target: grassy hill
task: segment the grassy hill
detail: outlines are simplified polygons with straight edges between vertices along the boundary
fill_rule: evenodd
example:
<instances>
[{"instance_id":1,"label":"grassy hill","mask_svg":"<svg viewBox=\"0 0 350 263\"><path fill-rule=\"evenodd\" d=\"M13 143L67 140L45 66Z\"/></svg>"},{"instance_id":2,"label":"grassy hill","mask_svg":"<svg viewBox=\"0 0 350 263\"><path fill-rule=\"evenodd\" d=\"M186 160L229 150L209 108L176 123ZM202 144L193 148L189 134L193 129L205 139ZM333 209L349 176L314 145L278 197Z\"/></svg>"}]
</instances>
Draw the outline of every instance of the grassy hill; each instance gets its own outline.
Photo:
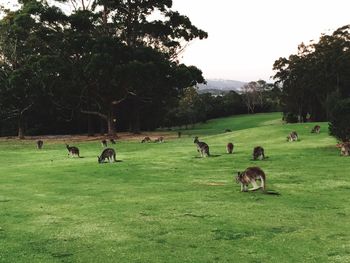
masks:
<instances>
[{"instance_id":1,"label":"grassy hill","mask_svg":"<svg viewBox=\"0 0 350 263\"><path fill-rule=\"evenodd\" d=\"M0 262L350 262L350 206L349 202L350 178L349 172L350 158L340 157L333 138L327 136L327 123L321 123L321 135L310 134L313 123L288 125L280 123L280 113L243 116L214 120L186 132L182 138L167 141L163 144L142 144L137 141L121 141L116 144L118 163L98 165L96 156L103 150L98 142L81 142L73 144L79 147L83 158L69 159L63 143L45 141L43 151L36 150L34 141L0 141ZM267 173L267 188L279 192L279 196L260 193L241 193L239 185L234 183L232 176L250 166L259 166ZM201 140L208 143L213 157L200 159L193 141L193 135L199 135ZM251 161L252 147L262 145L269 159L263 161ZM300 136L300 142L286 143L286 135L295 129ZM235 143L235 152L232 156L225 153L225 147L228 141ZM223 133L229 127L233 132Z\"/></svg>"}]
</instances>

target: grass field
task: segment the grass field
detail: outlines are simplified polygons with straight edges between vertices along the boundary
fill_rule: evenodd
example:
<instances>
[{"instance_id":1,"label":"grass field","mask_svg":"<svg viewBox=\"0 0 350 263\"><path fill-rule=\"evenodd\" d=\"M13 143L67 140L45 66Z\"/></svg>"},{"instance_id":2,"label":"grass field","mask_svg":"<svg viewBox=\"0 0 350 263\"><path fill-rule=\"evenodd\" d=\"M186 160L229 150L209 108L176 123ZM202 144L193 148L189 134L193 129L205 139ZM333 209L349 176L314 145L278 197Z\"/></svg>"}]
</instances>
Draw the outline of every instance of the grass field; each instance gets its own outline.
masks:
<instances>
[{"instance_id":1,"label":"grass field","mask_svg":"<svg viewBox=\"0 0 350 263\"><path fill-rule=\"evenodd\" d=\"M98 165L96 156L102 151L99 142L78 142L73 144L79 147L83 158L69 159L63 143L45 141L44 150L36 150L34 141L0 140L0 262L335 262L350 262L350 158L340 157L333 138L327 135L327 123L321 123L321 135L310 134L313 123L289 125L280 123L280 113L273 113L227 118L212 121L185 132L183 138L166 141L162 144L142 144L137 141L120 141L116 145L118 163ZM241 193L240 186L233 182L233 174L250 166L259 166L267 173L267 188L279 192L280 196L263 194L259 192ZM201 140L208 143L213 157L200 159L193 141L193 135L199 135ZM263 146L269 159L255 162L251 160L252 148L258 145ZM300 136L300 142L286 143L286 135L295 129ZM225 153L225 145L230 141L235 143L235 152L232 156ZM224 128L230 128L233 132L223 134Z\"/></svg>"}]
</instances>

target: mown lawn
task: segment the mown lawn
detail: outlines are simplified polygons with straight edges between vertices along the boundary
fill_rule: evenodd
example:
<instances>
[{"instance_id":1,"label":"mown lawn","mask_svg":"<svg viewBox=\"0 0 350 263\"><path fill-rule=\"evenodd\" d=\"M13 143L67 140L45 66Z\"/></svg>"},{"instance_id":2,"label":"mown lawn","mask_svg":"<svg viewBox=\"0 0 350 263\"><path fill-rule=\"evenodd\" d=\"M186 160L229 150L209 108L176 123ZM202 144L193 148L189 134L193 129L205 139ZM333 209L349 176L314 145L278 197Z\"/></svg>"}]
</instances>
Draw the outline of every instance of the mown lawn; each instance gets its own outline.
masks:
<instances>
[{"instance_id":1,"label":"mown lawn","mask_svg":"<svg viewBox=\"0 0 350 263\"><path fill-rule=\"evenodd\" d=\"M100 142L72 143L80 148L83 158L69 159L63 143L45 141L43 151L36 150L34 141L0 140L0 262L335 262L350 262L350 158L340 157L333 138L327 135L327 123L321 123L321 135L310 134L313 123L289 125L281 124L279 113L234 117L211 121L185 133L182 138L167 141L163 144L142 144L137 141L123 141L116 144L118 163L98 165L96 157L102 150ZM252 165L259 166L267 173L267 189L279 192L279 196L256 193L241 193L239 185L233 183L233 174ZM191 136L200 135L200 140L208 143L213 157L200 159ZM251 161L252 147L262 145L269 159L263 161ZM286 143L286 135L295 129L300 136L300 142ZM225 144L230 141L235 143L235 152L232 156L225 153ZM233 132L223 133L225 128L230 128Z\"/></svg>"}]
</instances>

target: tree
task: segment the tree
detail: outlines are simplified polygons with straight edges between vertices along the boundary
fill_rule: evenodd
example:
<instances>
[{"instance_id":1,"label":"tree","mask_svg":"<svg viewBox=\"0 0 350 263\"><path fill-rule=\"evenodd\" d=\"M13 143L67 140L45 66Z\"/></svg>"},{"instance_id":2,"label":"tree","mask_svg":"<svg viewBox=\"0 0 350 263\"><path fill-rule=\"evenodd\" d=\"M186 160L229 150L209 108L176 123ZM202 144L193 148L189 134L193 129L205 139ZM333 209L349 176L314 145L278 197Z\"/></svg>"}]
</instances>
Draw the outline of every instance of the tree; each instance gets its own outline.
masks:
<instances>
[{"instance_id":1,"label":"tree","mask_svg":"<svg viewBox=\"0 0 350 263\"><path fill-rule=\"evenodd\" d=\"M0 98L1 107L5 109L22 123L22 119L32 114L45 118L38 110L38 105L45 104L48 112L54 112L56 120L72 122L81 120L81 113L87 114L90 129L93 120L92 116L97 116L108 129L108 133L112 135L116 133L116 122L120 125L120 119L130 123L130 129L138 133L141 123L145 127L156 127L172 106L176 104L183 89L204 81L201 71L195 67L179 64L176 57L186 46L188 42L196 38L207 38L207 33L195 27L188 18L171 10L172 0L157 1L141 0L114 1L108 0L18 0L19 7L17 11L4 10L6 17L1 20L1 44L0 57L4 65L3 70L4 81L1 90L4 97ZM65 13L52 3L65 3ZM161 18L151 19L153 12L159 12ZM157 114L147 114L153 111L156 110ZM13 105L17 107L15 113Z\"/></svg>"},{"instance_id":2,"label":"tree","mask_svg":"<svg viewBox=\"0 0 350 263\"><path fill-rule=\"evenodd\" d=\"M91 75L97 71L99 76L95 82L90 84L81 98L89 105L87 110L82 108L81 112L98 116L108 122L108 134L115 133L116 108L121 103L128 99L131 110L131 129L135 132L140 131L140 110L145 103L154 103L160 94L164 94L163 99L171 94L176 97L176 92L171 92L170 89L178 89L171 83L172 73L171 68L182 67L173 58L185 47L185 43L195 38L207 38L207 33L193 26L188 18L170 10L172 4L172 0L152 1L139 0L135 1L115 1L97 0L92 3L90 25L96 25L94 35L97 41L91 52L91 61L87 63L89 67L87 71ZM148 19L156 10L162 18L158 20ZM114 56L119 54L126 54L121 61ZM114 52L113 46L119 46L119 52ZM76 3L70 2L76 7Z\"/></svg>"},{"instance_id":3,"label":"tree","mask_svg":"<svg viewBox=\"0 0 350 263\"><path fill-rule=\"evenodd\" d=\"M349 76L350 72L350 24L338 29L331 35L322 35L319 42L306 45L302 43L299 47L298 54L292 55L288 58L281 58L275 61L273 68L276 72L274 78L277 84L282 86L282 96L281 98L284 112L289 112L298 116L300 121L305 121L308 114L310 115L310 119L314 121L320 121L329 119L330 109L327 102L334 92L338 93L341 97L346 97L350 95L350 80Z\"/></svg>"},{"instance_id":4,"label":"tree","mask_svg":"<svg viewBox=\"0 0 350 263\"><path fill-rule=\"evenodd\" d=\"M329 126L329 133L335 137L339 140L343 142L350 142L350 98L347 99L338 101L339 102L335 105L334 105L331 111L330 121Z\"/></svg>"},{"instance_id":5,"label":"tree","mask_svg":"<svg viewBox=\"0 0 350 263\"><path fill-rule=\"evenodd\" d=\"M27 1L20 1L22 5L21 9L14 11L5 10L6 16L0 21L0 41L1 75L7 79L1 88L1 97L3 108L6 118L12 118L17 119L18 125L18 138L24 138L24 126L26 115L38 101L38 96L44 86L36 68L41 60L52 51L51 44L52 36L59 27L51 20L52 16L56 18L64 16L57 8L52 8L40 2L32 0Z\"/></svg>"},{"instance_id":6,"label":"tree","mask_svg":"<svg viewBox=\"0 0 350 263\"><path fill-rule=\"evenodd\" d=\"M248 113L255 113L255 108L260 101L261 98L260 91L258 88L259 87L257 82L248 82L250 83L246 84L242 87L243 99L247 107Z\"/></svg>"}]
</instances>

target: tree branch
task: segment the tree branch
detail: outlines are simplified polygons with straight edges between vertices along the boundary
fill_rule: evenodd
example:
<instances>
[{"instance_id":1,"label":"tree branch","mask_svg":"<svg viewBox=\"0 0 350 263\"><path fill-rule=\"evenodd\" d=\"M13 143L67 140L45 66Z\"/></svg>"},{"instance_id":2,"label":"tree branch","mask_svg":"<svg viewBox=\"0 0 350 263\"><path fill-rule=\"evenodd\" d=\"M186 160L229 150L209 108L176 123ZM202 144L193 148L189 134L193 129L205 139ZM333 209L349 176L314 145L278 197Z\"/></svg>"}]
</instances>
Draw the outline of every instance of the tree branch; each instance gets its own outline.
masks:
<instances>
[{"instance_id":1,"label":"tree branch","mask_svg":"<svg viewBox=\"0 0 350 263\"><path fill-rule=\"evenodd\" d=\"M84 114L88 114L98 116L103 119L107 121L108 119L107 115L103 114L99 112L94 111L80 110L80 112Z\"/></svg>"}]
</instances>

